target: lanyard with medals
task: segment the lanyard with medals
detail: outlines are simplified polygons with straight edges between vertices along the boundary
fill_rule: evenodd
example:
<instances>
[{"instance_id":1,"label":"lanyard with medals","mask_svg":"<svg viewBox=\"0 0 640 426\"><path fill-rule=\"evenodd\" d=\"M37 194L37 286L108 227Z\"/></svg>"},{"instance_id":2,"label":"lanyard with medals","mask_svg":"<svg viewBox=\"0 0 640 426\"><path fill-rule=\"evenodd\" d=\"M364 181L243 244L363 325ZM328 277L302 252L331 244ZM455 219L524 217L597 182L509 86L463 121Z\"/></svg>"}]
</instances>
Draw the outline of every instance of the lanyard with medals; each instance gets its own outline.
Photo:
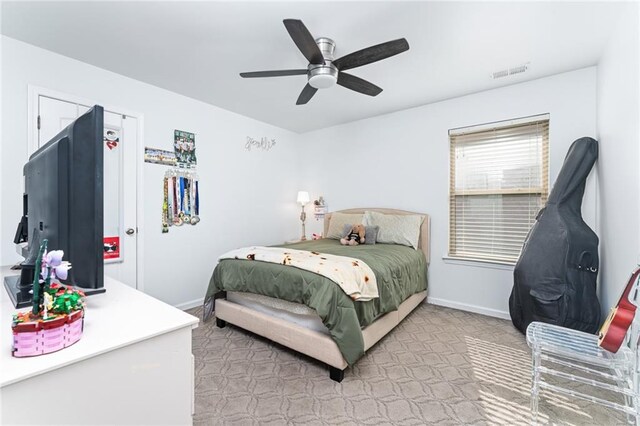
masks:
<instances>
[{"instance_id":1,"label":"lanyard with medals","mask_svg":"<svg viewBox=\"0 0 640 426\"><path fill-rule=\"evenodd\" d=\"M165 201L167 202L166 221L168 226L173 226L174 208L174 198L173 181L173 177L165 177L166 182L166 186L165 191L167 191L167 195Z\"/></svg>"},{"instance_id":2,"label":"lanyard with medals","mask_svg":"<svg viewBox=\"0 0 640 426\"><path fill-rule=\"evenodd\" d=\"M172 221L174 225L179 225L180 223L178 205L178 200L177 181L177 177L173 175L172 180L171 191L173 194L173 216Z\"/></svg>"},{"instance_id":3,"label":"lanyard with medals","mask_svg":"<svg viewBox=\"0 0 640 426\"><path fill-rule=\"evenodd\" d=\"M192 183L193 205L193 213L191 219L191 224L193 225L197 224L200 220L199 215L199 202L198 183L197 176L194 176Z\"/></svg>"},{"instance_id":4,"label":"lanyard with medals","mask_svg":"<svg viewBox=\"0 0 640 426\"><path fill-rule=\"evenodd\" d=\"M185 215L184 220L186 223L190 223L190 187L189 189L190 183L190 179L187 177L185 177L184 186L184 194L185 202L184 200L185 207L184 211Z\"/></svg>"},{"instance_id":5,"label":"lanyard with medals","mask_svg":"<svg viewBox=\"0 0 640 426\"><path fill-rule=\"evenodd\" d=\"M162 233L167 233L170 226L180 226L184 224L196 225L200 220L199 213L199 184L197 174L193 171L184 171L173 169L166 172L163 181L162 229Z\"/></svg>"},{"instance_id":6,"label":"lanyard with medals","mask_svg":"<svg viewBox=\"0 0 640 426\"><path fill-rule=\"evenodd\" d=\"M168 188L169 182L166 176L163 180L163 188L164 198L163 202L162 221L162 233L168 233Z\"/></svg>"}]
</instances>

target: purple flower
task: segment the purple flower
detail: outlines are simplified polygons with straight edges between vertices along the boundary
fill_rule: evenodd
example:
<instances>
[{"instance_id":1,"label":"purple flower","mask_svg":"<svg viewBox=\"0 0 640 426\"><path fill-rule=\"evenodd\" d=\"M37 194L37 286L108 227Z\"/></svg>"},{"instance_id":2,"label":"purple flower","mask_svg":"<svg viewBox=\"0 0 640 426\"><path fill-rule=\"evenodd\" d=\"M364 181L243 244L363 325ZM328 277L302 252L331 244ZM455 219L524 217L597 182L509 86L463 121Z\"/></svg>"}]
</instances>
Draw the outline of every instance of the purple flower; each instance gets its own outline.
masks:
<instances>
[{"instance_id":1,"label":"purple flower","mask_svg":"<svg viewBox=\"0 0 640 426\"><path fill-rule=\"evenodd\" d=\"M52 274L60 279L64 280L67 279L68 275L68 271L71 267L70 263L68 262L62 262L61 264L52 269Z\"/></svg>"},{"instance_id":2,"label":"purple flower","mask_svg":"<svg viewBox=\"0 0 640 426\"><path fill-rule=\"evenodd\" d=\"M55 267L59 266L62 262L62 260L64 253L62 250L54 250L47 253L46 252L45 258L45 262L48 266Z\"/></svg>"},{"instance_id":3,"label":"purple flower","mask_svg":"<svg viewBox=\"0 0 640 426\"><path fill-rule=\"evenodd\" d=\"M71 267L70 263L62 260L64 253L62 250L52 250L54 251L46 252L43 256L42 269L41 273L43 278L46 279L47 275L47 271L50 267L51 273L51 278L53 279L57 277L63 280L68 277L68 271Z\"/></svg>"}]
</instances>

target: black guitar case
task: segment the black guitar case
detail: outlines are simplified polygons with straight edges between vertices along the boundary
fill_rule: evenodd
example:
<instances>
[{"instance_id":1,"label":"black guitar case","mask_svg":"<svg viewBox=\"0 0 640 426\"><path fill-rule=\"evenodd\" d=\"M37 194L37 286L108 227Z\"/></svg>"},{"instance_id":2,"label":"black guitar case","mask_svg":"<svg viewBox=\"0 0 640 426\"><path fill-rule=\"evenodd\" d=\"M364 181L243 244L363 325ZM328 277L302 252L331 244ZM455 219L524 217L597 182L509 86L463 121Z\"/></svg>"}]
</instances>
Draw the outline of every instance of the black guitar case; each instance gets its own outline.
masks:
<instances>
[{"instance_id":1,"label":"black guitar case","mask_svg":"<svg viewBox=\"0 0 640 426\"><path fill-rule=\"evenodd\" d=\"M514 270L514 284L509 300L509 309L513 324L524 334L531 321L541 321L595 334L599 327L601 311L596 292L596 282L599 265L598 247L599 241L597 236L582 219L581 208L586 179L598 156L598 141L588 137L583 137L572 144L545 206L539 213L533 226L525 240L523 248Z\"/></svg>"}]
</instances>

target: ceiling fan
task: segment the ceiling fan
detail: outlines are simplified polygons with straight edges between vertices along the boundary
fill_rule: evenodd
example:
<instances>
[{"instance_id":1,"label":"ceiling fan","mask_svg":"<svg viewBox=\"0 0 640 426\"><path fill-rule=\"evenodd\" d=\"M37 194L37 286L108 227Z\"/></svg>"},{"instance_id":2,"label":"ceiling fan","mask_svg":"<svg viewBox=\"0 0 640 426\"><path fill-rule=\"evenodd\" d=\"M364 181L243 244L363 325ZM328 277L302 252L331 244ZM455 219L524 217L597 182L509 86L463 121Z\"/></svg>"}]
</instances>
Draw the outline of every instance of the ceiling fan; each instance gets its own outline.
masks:
<instances>
[{"instance_id":1,"label":"ceiling fan","mask_svg":"<svg viewBox=\"0 0 640 426\"><path fill-rule=\"evenodd\" d=\"M365 80L343 71L378 61L401 53L409 49L408 42L403 38L372 46L352 53L334 60L335 41L325 37L314 39L302 21L295 19L285 19L283 22L289 34L298 48L309 62L307 69L298 69L263 71L239 73L242 78L274 77L300 75L307 75L308 82L297 99L296 105L306 104L314 95L318 89L328 88L336 84L366 95L375 96L382 92L381 88Z\"/></svg>"}]
</instances>

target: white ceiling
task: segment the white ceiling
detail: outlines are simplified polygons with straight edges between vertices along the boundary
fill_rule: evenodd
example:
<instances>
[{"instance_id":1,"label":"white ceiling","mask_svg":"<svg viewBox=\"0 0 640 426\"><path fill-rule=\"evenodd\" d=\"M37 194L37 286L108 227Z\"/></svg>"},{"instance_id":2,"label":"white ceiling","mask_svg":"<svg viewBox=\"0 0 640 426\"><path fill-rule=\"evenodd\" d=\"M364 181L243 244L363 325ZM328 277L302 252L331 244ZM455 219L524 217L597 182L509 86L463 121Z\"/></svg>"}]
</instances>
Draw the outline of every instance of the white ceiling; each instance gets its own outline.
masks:
<instances>
[{"instance_id":1,"label":"white ceiling","mask_svg":"<svg viewBox=\"0 0 640 426\"><path fill-rule=\"evenodd\" d=\"M591 2L566 3L552 2L321 2L317 1L275 2L4 2L2 6L1 32L6 35L85 62L296 132L303 132L584 67L596 64L619 14L620 4ZM337 41L336 57L385 41L405 37L411 46L409 51L388 59L349 71L383 88L379 97L369 97L338 86L319 91L307 105L296 107L295 102L306 81L306 76L253 79L240 79L238 72L274 69L305 68L307 62L289 37L282 23L283 18L301 18L314 37L327 36ZM493 71L530 61L530 69L522 75L493 80L489 76Z\"/></svg>"}]
</instances>

